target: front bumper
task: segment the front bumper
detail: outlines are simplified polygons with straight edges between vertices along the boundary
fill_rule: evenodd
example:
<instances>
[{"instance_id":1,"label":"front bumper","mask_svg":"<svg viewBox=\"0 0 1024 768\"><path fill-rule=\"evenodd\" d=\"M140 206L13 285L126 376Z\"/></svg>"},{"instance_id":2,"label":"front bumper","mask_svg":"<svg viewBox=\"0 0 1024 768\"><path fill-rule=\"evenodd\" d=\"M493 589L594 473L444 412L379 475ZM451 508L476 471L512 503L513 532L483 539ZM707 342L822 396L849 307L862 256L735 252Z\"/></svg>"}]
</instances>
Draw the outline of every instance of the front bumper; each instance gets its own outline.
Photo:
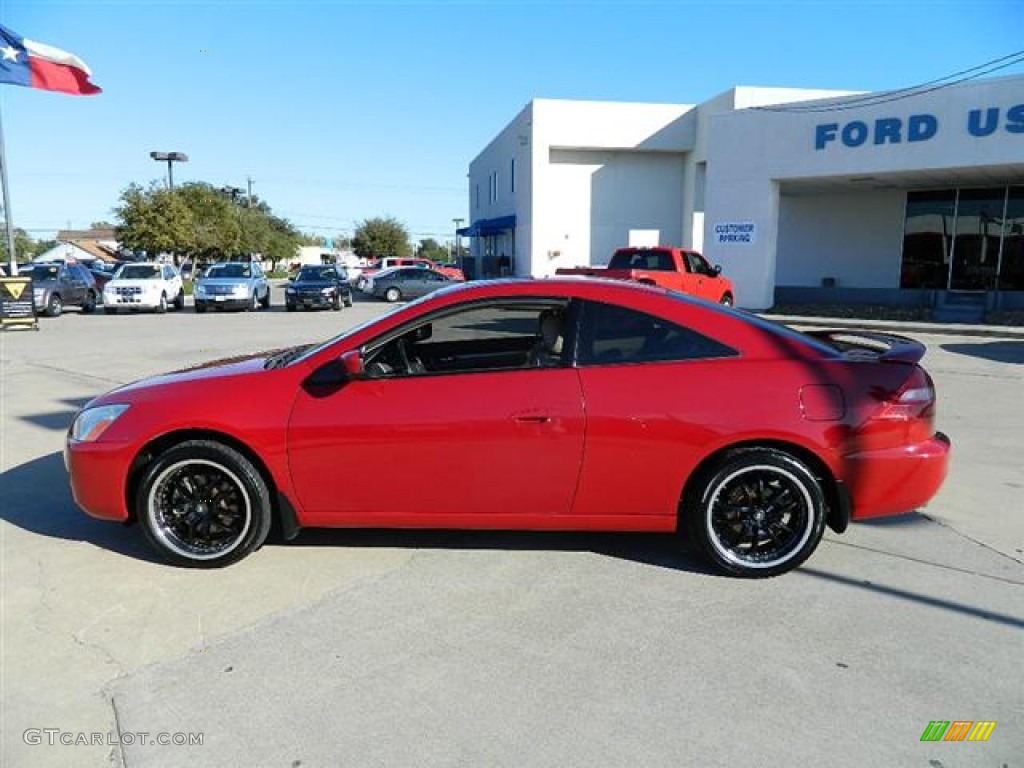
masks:
<instances>
[{"instance_id":1,"label":"front bumper","mask_svg":"<svg viewBox=\"0 0 1024 768\"><path fill-rule=\"evenodd\" d=\"M285 299L286 305L294 307L327 308L332 307L336 299L336 294L330 294L326 295L317 293L319 294L300 294L290 295L286 294ZM337 300L343 304L346 300L346 294L337 294Z\"/></svg>"},{"instance_id":2,"label":"front bumper","mask_svg":"<svg viewBox=\"0 0 1024 768\"><path fill-rule=\"evenodd\" d=\"M933 437L919 444L850 454L841 460L841 478L849 489L853 502L852 516L854 520L912 512L928 503L938 492L947 474L951 447L950 438L938 431Z\"/></svg>"},{"instance_id":3,"label":"front bumper","mask_svg":"<svg viewBox=\"0 0 1024 768\"><path fill-rule=\"evenodd\" d=\"M248 308L251 304L251 299L249 296L221 295L212 295L200 297L193 296L194 303L199 306L210 308L225 309L243 309Z\"/></svg>"},{"instance_id":4,"label":"front bumper","mask_svg":"<svg viewBox=\"0 0 1024 768\"><path fill-rule=\"evenodd\" d=\"M72 495L77 505L90 516L106 520L127 521L130 517L126 499L126 484L134 454L132 446L126 443L82 442L67 439L64 450L64 464L69 473Z\"/></svg>"},{"instance_id":5,"label":"front bumper","mask_svg":"<svg viewBox=\"0 0 1024 768\"><path fill-rule=\"evenodd\" d=\"M103 303L105 307L112 308L141 309L154 310L160 305L160 295L153 296L142 294L129 294L131 295L103 293Z\"/></svg>"}]
</instances>

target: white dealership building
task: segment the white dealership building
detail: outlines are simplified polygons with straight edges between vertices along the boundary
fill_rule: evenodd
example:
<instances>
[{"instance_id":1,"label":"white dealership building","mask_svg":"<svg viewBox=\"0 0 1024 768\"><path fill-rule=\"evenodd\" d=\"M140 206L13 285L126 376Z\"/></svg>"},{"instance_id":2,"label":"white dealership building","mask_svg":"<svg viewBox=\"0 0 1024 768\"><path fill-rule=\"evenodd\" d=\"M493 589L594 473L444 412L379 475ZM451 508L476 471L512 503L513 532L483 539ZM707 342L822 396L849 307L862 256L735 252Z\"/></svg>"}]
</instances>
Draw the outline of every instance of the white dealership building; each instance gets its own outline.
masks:
<instances>
[{"instance_id":1,"label":"white dealership building","mask_svg":"<svg viewBox=\"0 0 1024 768\"><path fill-rule=\"evenodd\" d=\"M472 239L468 271L477 277L507 273L545 277L560 267L606 264L615 248L629 244L679 245L701 251L736 282L738 305L762 310L778 300L839 300L969 307L1024 306L1024 75L924 89L871 93L736 87L702 104L655 104L537 99L526 105L471 163L469 174L469 225L459 233Z\"/></svg>"}]
</instances>

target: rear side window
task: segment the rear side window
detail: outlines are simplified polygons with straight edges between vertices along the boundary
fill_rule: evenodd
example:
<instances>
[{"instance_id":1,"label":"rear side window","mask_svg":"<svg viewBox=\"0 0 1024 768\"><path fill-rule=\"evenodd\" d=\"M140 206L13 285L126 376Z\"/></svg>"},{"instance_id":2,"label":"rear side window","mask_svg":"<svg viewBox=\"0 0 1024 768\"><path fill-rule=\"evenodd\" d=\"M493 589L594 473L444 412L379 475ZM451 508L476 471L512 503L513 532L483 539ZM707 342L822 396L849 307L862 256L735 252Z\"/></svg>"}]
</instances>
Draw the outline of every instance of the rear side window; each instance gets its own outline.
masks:
<instances>
[{"instance_id":1,"label":"rear side window","mask_svg":"<svg viewBox=\"0 0 1024 768\"><path fill-rule=\"evenodd\" d=\"M577 357L579 365L592 365L693 360L737 356L736 350L692 330L658 317L619 306L587 301L584 311Z\"/></svg>"}]
</instances>

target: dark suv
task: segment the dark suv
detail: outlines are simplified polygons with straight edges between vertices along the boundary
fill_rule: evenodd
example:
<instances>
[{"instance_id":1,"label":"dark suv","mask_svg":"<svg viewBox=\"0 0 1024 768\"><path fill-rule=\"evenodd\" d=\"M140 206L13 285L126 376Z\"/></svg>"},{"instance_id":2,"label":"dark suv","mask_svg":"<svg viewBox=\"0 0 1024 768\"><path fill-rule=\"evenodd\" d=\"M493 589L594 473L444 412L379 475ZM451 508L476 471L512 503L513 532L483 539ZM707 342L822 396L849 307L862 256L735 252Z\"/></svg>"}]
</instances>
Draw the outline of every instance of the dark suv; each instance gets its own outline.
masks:
<instances>
[{"instance_id":1,"label":"dark suv","mask_svg":"<svg viewBox=\"0 0 1024 768\"><path fill-rule=\"evenodd\" d=\"M51 317L58 317L66 306L79 306L84 313L91 313L95 308L100 294L94 276L80 263L53 263L36 263L30 267L19 270L19 275L32 277L33 297L36 311Z\"/></svg>"},{"instance_id":2,"label":"dark suv","mask_svg":"<svg viewBox=\"0 0 1024 768\"><path fill-rule=\"evenodd\" d=\"M287 311L294 311L298 308L309 309L319 307L340 310L342 306L351 307L353 302L347 273L344 267L333 265L303 266L285 290L285 302Z\"/></svg>"}]
</instances>

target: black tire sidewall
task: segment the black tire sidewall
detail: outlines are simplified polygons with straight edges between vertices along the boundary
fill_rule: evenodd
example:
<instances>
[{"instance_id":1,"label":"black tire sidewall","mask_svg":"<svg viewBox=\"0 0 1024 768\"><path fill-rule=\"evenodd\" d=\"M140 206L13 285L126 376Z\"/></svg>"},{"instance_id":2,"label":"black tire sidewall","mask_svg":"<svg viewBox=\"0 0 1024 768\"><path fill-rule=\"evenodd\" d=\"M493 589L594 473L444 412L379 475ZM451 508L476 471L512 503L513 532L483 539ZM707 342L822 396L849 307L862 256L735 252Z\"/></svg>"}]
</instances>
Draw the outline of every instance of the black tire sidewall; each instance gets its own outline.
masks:
<instances>
[{"instance_id":1,"label":"black tire sidewall","mask_svg":"<svg viewBox=\"0 0 1024 768\"><path fill-rule=\"evenodd\" d=\"M46 310L46 314L51 317L59 317L62 313L63 307L61 297L53 293L47 303Z\"/></svg>"},{"instance_id":2,"label":"black tire sidewall","mask_svg":"<svg viewBox=\"0 0 1024 768\"><path fill-rule=\"evenodd\" d=\"M728 574L749 578L767 578L785 573L798 567L813 553L823 536L827 514L827 505L821 484L804 462L783 451L772 448L748 448L729 453L707 471L690 492L684 504L685 530L712 562L720 569ZM796 479L807 492L811 500L810 519L808 523L811 529L810 534L801 546L780 563L767 567L756 567L740 564L724 556L712 542L707 513L707 508L715 490L727 477L744 468L758 465L770 466L783 470Z\"/></svg>"},{"instance_id":3,"label":"black tire sidewall","mask_svg":"<svg viewBox=\"0 0 1024 768\"><path fill-rule=\"evenodd\" d=\"M138 486L135 498L135 515L148 543L167 561L176 565L198 568L213 568L225 566L240 560L260 547L266 539L271 526L272 510L270 495L267 485L254 465L243 455L229 446L209 440L194 440L178 444L163 453L147 466ZM188 557L168 547L157 533L148 504L152 484L167 467L187 459L211 461L222 466L238 478L248 496L251 513L249 529L236 547L223 556L202 560Z\"/></svg>"}]
</instances>

